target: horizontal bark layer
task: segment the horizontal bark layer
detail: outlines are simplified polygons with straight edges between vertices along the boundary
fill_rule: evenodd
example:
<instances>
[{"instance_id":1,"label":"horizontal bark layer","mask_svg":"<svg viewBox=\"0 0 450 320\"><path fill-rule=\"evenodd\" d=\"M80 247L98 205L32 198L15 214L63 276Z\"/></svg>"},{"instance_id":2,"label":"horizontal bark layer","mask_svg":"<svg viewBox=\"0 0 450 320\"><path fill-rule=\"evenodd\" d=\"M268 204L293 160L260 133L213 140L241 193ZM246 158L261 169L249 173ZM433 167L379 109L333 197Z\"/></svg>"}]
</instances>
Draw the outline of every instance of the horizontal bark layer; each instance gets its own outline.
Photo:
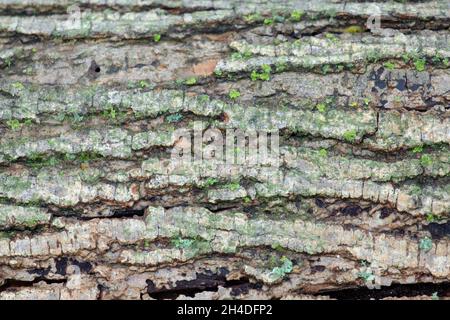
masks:
<instances>
[{"instance_id":1,"label":"horizontal bark layer","mask_svg":"<svg viewBox=\"0 0 450 320\"><path fill-rule=\"evenodd\" d=\"M449 291L450 136L449 115L450 90L449 1L367 2L329 1L167 1L83 0L71 7L72 1L0 1L0 284L0 299L356 299L445 298ZM249 135L268 133L270 157L264 162L253 152L251 136L240 144L229 138L235 128ZM186 162L174 160L178 150L191 150L199 157ZM218 158L228 142L234 164ZM379 16L380 28L370 29L366 21ZM224 144L211 156L209 148L218 141Z\"/></svg>"}]
</instances>

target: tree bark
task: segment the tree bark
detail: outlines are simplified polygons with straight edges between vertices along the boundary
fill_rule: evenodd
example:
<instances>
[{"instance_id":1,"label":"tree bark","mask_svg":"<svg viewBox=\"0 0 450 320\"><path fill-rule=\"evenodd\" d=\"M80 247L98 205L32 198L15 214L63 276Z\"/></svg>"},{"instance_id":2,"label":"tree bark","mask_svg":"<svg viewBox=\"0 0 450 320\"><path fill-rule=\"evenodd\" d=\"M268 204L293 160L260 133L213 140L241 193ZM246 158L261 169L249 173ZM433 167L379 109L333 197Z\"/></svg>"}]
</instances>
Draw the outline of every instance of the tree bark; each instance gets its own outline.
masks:
<instances>
[{"instance_id":1,"label":"tree bark","mask_svg":"<svg viewBox=\"0 0 450 320\"><path fill-rule=\"evenodd\" d=\"M450 293L449 194L450 9L448 1L366 2L333 1L143 0L80 0L76 6L65 0L0 0L0 299L323 299L444 298ZM262 161L264 136L269 142L269 161ZM231 137L236 128L248 136L240 142ZM180 153L194 157L180 161Z\"/></svg>"}]
</instances>

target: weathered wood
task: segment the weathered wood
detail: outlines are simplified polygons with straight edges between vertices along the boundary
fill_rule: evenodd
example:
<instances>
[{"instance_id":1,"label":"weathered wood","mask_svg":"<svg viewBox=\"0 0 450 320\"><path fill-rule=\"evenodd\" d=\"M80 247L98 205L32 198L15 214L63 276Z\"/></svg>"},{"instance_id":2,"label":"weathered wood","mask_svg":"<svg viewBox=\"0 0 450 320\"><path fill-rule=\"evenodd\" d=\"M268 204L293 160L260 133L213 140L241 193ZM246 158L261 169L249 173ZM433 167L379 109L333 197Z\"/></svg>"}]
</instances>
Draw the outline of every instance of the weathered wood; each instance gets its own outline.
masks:
<instances>
[{"instance_id":1,"label":"weathered wood","mask_svg":"<svg viewBox=\"0 0 450 320\"><path fill-rule=\"evenodd\" d=\"M449 224L450 199L449 118L450 84L449 1L357 2L323 0L311 1L221 1L83 0L78 2L57 0L0 0L0 299L115 299L234 298L289 299L445 297L450 277ZM253 153L256 143L252 134L268 135L270 159L263 163ZM173 160L177 152L191 147L195 157L188 163ZM250 135L243 145L228 138L236 128ZM217 159L223 144L223 159L231 149L233 158L245 157L244 163L231 163ZM366 21L380 17L380 28L369 30ZM207 150L219 142L213 157L207 157ZM180 129L187 129L191 135L181 138Z\"/></svg>"}]
</instances>

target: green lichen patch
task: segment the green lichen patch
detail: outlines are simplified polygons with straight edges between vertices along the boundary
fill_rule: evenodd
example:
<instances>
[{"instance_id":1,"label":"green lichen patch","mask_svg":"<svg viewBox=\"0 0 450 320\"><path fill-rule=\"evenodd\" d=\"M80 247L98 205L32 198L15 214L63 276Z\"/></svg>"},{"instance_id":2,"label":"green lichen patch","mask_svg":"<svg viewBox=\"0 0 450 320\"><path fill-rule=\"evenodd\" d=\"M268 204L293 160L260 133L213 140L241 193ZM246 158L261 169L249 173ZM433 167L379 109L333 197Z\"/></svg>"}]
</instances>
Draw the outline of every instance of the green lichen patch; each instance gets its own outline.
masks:
<instances>
[{"instance_id":1,"label":"green lichen patch","mask_svg":"<svg viewBox=\"0 0 450 320\"><path fill-rule=\"evenodd\" d=\"M39 225L44 224L48 224L50 220L51 215L44 210L39 208L30 206L24 207L25 206L5 205L0 205L0 229L21 228L33 228Z\"/></svg>"},{"instance_id":2,"label":"green lichen patch","mask_svg":"<svg viewBox=\"0 0 450 320\"><path fill-rule=\"evenodd\" d=\"M293 269L293 264L291 260L290 260L285 256L284 256L280 258L280 261L281 265L277 267L274 267L270 274L274 279L278 279L282 278L287 274L291 273Z\"/></svg>"},{"instance_id":3,"label":"green lichen patch","mask_svg":"<svg viewBox=\"0 0 450 320\"><path fill-rule=\"evenodd\" d=\"M427 252L431 250L433 246L433 243L431 239L427 237L424 237L426 238L420 239L419 244L419 248L425 252Z\"/></svg>"}]
</instances>

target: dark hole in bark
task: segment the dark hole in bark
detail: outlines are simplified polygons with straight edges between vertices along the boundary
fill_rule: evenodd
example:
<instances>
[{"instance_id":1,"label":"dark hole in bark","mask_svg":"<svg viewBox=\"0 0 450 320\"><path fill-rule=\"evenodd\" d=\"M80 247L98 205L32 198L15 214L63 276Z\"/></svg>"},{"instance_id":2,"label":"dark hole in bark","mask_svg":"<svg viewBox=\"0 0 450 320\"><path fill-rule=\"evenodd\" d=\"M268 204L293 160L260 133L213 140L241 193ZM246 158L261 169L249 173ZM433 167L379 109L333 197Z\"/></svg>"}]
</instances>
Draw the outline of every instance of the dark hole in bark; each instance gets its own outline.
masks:
<instances>
[{"instance_id":1,"label":"dark hole in bark","mask_svg":"<svg viewBox=\"0 0 450 320\"><path fill-rule=\"evenodd\" d=\"M89 262L85 261L81 261L73 260L72 263L73 265L78 266L81 272L85 273L89 273L92 269L92 264Z\"/></svg>"},{"instance_id":2,"label":"dark hole in bark","mask_svg":"<svg viewBox=\"0 0 450 320\"><path fill-rule=\"evenodd\" d=\"M34 274L42 277L48 275L51 269L51 267L46 267L48 268L34 268L26 270L31 274Z\"/></svg>"},{"instance_id":3,"label":"dark hole in bark","mask_svg":"<svg viewBox=\"0 0 450 320\"><path fill-rule=\"evenodd\" d=\"M355 216L359 215L362 211L361 207L357 205L351 205L342 209L342 213L345 215L351 216Z\"/></svg>"},{"instance_id":4,"label":"dark hole in bark","mask_svg":"<svg viewBox=\"0 0 450 320\"><path fill-rule=\"evenodd\" d=\"M311 267L311 271L312 273L321 272L325 271L326 267L321 265L316 265L318 266L313 266Z\"/></svg>"},{"instance_id":5,"label":"dark hole in bark","mask_svg":"<svg viewBox=\"0 0 450 320\"><path fill-rule=\"evenodd\" d=\"M66 271L68 262L68 258L67 257L64 257L60 258L55 261L56 269L56 273L60 274L61 275L66 275Z\"/></svg>"},{"instance_id":6,"label":"dark hole in bark","mask_svg":"<svg viewBox=\"0 0 450 320\"><path fill-rule=\"evenodd\" d=\"M142 216L140 217L144 216L145 210L146 209L127 209L123 210L114 210L112 216L108 217L111 218L120 218L125 217Z\"/></svg>"},{"instance_id":7,"label":"dark hole in bark","mask_svg":"<svg viewBox=\"0 0 450 320\"><path fill-rule=\"evenodd\" d=\"M99 72L100 74L101 68L101 67L97 64L95 60L92 60L91 64L88 71L91 75L91 77L96 77Z\"/></svg>"},{"instance_id":8,"label":"dark hole in bark","mask_svg":"<svg viewBox=\"0 0 450 320\"><path fill-rule=\"evenodd\" d=\"M387 218L393 211L392 209L385 207L383 209L382 207L380 214L380 218L383 219Z\"/></svg>"},{"instance_id":9,"label":"dark hole in bark","mask_svg":"<svg viewBox=\"0 0 450 320\"><path fill-rule=\"evenodd\" d=\"M248 293L249 289L258 289L262 287L262 285L257 283L251 283L248 278L243 278L236 280L227 280L223 273L221 274L197 274L197 278L193 280L185 280L177 281L175 288L156 288L154 284L151 280L147 280L147 291L150 297L154 299L176 299L178 296L183 295L193 297L198 293L206 291L213 292L217 292L219 286L227 288L232 288L231 295L238 295Z\"/></svg>"},{"instance_id":10,"label":"dark hole in bark","mask_svg":"<svg viewBox=\"0 0 450 320\"><path fill-rule=\"evenodd\" d=\"M424 228L430 232L433 239L440 239L444 237L450 237L450 222L443 223L441 224L433 222L429 224Z\"/></svg>"},{"instance_id":11,"label":"dark hole in bark","mask_svg":"<svg viewBox=\"0 0 450 320\"><path fill-rule=\"evenodd\" d=\"M450 283L446 282L447 283L430 283L408 284L393 284L388 287L381 287L381 289L370 289L366 287L345 289L333 291L323 291L316 295L326 295L332 298L340 300L358 300L381 299L389 297L413 297L423 295L432 296L435 292L440 297L450 296Z\"/></svg>"},{"instance_id":12,"label":"dark hole in bark","mask_svg":"<svg viewBox=\"0 0 450 320\"><path fill-rule=\"evenodd\" d=\"M26 281L13 279L6 279L3 285L0 286L0 292L5 290L23 287L32 287L33 285L43 281L48 284L61 283L66 283L68 279L47 279L42 277L38 277L30 281Z\"/></svg>"},{"instance_id":13,"label":"dark hole in bark","mask_svg":"<svg viewBox=\"0 0 450 320\"><path fill-rule=\"evenodd\" d=\"M320 208L326 207L325 206L325 202L322 200L318 198L315 199L315 204Z\"/></svg>"},{"instance_id":14,"label":"dark hole in bark","mask_svg":"<svg viewBox=\"0 0 450 320\"><path fill-rule=\"evenodd\" d=\"M75 259L70 259L66 257L58 258L55 262L56 269L56 273L62 275L66 275L67 267L70 265L74 265L78 267L82 273L89 273L92 269L92 265L90 262L84 261L79 261Z\"/></svg>"}]
</instances>

